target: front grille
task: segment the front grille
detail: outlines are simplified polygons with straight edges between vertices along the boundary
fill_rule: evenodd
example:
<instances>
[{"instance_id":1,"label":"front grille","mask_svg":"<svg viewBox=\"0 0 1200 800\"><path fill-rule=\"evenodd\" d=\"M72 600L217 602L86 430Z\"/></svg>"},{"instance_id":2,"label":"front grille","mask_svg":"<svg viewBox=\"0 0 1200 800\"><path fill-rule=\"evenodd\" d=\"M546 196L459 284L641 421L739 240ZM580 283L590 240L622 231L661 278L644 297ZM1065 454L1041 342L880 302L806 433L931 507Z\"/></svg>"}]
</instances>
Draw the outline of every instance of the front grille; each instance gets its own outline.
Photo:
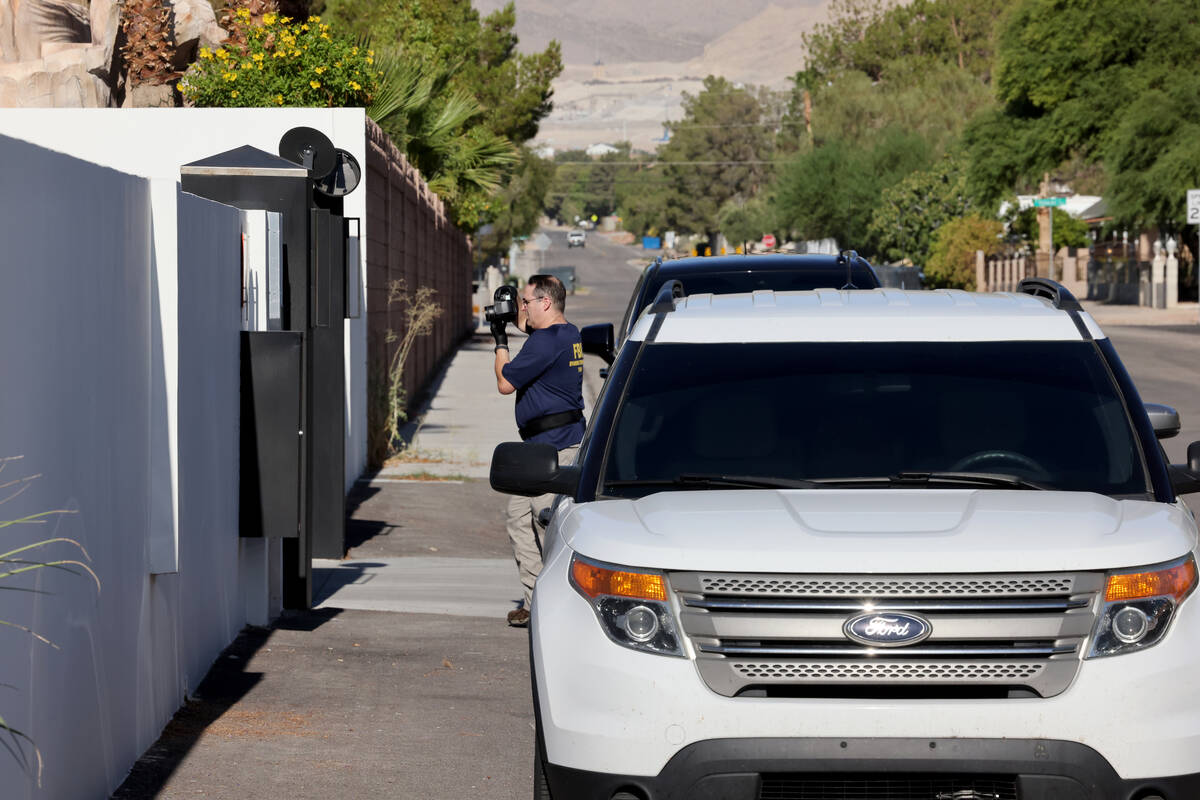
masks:
<instances>
[{"instance_id":1,"label":"front grille","mask_svg":"<svg viewBox=\"0 0 1200 800\"><path fill-rule=\"evenodd\" d=\"M889 775L810 775L764 774L758 800L1017 800L1016 780L1012 777L1001 776Z\"/></svg>"},{"instance_id":2,"label":"front grille","mask_svg":"<svg viewBox=\"0 0 1200 800\"><path fill-rule=\"evenodd\" d=\"M911 682L930 683L934 682L1011 683L1025 683L1036 677L1045 667L1041 663L1005 662L962 663L924 661L913 663L801 662L795 663L761 662L737 662L732 667L750 681L852 681L865 683L886 682Z\"/></svg>"},{"instance_id":3,"label":"front grille","mask_svg":"<svg viewBox=\"0 0 1200 800\"><path fill-rule=\"evenodd\" d=\"M754 695L750 688L836 696L840 686L849 697L863 687L871 687L875 696L886 696L889 684L906 697L926 686L930 694L977 689L980 696L1052 696L1064 691L1076 674L1084 644L1093 626L1097 596L1103 585L1102 573L923 575L790 575L671 572L670 583L679 600L681 626L695 649L698 670L710 688L725 696ZM902 646L873 645L850 639L842 629L847 621L865 612L917 614L932 627L927 638Z\"/></svg>"},{"instance_id":4,"label":"front grille","mask_svg":"<svg viewBox=\"0 0 1200 800\"><path fill-rule=\"evenodd\" d=\"M703 578L702 591L723 594L771 595L860 596L864 595L921 597L935 596L1042 595L1068 592L1071 587L1070 577L1061 575L1005 577L1001 576L921 577L870 577L854 578L708 575Z\"/></svg>"}]
</instances>

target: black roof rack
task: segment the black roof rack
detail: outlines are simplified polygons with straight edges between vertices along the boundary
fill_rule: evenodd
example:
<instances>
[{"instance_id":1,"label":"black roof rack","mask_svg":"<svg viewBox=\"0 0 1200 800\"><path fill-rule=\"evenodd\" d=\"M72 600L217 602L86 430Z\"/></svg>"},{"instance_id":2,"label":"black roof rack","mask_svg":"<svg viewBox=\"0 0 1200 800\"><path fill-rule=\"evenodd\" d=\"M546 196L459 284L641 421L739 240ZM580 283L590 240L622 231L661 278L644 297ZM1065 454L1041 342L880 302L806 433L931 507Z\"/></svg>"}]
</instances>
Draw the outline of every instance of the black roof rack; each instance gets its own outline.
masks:
<instances>
[{"instance_id":1,"label":"black roof rack","mask_svg":"<svg viewBox=\"0 0 1200 800\"><path fill-rule=\"evenodd\" d=\"M1059 283L1051 279L1042 277L1031 277L1020 280L1016 292L1043 298L1050 300L1055 308L1067 311L1083 311L1082 306L1070 291Z\"/></svg>"},{"instance_id":2,"label":"black roof rack","mask_svg":"<svg viewBox=\"0 0 1200 800\"><path fill-rule=\"evenodd\" d=\"M669 313L675 311L675 300L686 296L682 282L676 279L672 279L665 282L660 288L649 310L651 314Z\"/></svg>"}]
</instances>

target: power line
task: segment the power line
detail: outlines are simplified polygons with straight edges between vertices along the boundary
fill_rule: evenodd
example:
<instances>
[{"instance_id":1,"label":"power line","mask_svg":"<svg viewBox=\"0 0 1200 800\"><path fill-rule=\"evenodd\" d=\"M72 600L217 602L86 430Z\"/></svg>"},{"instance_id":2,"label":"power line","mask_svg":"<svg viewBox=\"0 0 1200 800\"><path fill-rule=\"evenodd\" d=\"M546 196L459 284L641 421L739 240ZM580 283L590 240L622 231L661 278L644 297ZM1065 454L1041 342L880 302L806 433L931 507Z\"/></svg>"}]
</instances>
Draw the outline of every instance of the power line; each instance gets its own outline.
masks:
<instances>
[{"instance_id":1,"label":"power line","mask_svg":"<svg viewBox=\"0 0 1200 800\"><path fill-rule=\"evenodd\" d=\"M572 160L551 162L557 165L578 164L596 166L601 165L624 166L642 166L649 167L667 165L720 166L753 165L770 165L791 163L786 160L758 160L748 159L746 160L714 161L687 160L665 161L578 161Z\"/></svg>"}]
</instances>

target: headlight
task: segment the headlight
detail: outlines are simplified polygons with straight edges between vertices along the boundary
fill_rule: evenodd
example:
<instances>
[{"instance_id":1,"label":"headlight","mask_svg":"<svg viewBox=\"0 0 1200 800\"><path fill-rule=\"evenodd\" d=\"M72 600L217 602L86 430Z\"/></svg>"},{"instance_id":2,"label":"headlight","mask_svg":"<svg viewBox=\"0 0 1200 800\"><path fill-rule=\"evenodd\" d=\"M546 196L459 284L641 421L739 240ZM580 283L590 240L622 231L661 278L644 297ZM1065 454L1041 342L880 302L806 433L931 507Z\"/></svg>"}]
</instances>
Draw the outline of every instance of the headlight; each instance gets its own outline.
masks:
<instances>
[{"instance_id":1,"label":"headlight","mask_svg":"<svg viewBox=\"0 0 1200 800\"><path fill-rule=\"evenodd\" d=\"M591 561L573 554L570 575L571 584L592 606L604 631L614 642L632 649L664 655L683 656L669 603L665 578L661 573L633 569Z\"/></svg>"},{"instance_id":2,"label":"headlight","mask_svg":"<svg viewBox=\"0 0 1200 800\"><path fill-rule=\"evenodd\" d=\"M1154 645L1164 636L1176 608L1193 590L1197 583L1197 569L1193 556L1189 556L1171 563L1134 571L1114 572L1108 575L1103 608L1094 628L1089 658L1107 656L1136 651Z\"/></svg>"}]
</instances>

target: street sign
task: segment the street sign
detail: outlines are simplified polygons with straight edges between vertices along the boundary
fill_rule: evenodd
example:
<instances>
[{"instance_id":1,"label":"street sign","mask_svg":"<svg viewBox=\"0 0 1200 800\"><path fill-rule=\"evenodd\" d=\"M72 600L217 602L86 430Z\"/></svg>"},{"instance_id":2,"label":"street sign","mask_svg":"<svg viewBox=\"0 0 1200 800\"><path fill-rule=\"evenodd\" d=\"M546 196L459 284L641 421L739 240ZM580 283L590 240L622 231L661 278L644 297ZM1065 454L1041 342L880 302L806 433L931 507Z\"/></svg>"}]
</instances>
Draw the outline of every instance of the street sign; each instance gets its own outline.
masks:
<instances>
[{"instance_id":1,"label":"street sign","mask_svg":"<svg viewBox=\"0 0 1200 800\"><path fill-rule=\"evenodd\" d=\"M1187 190L1187 224L1200 224L1200 189Z\"/></svg>"},{"instance_id":2,"label":"street sign","mask_svg":"<svg viewBox=\"0 0 1200 800\"><path fill-rule=\"evenodd\" d=\"M1048 198L1034 198L1034 207L1059 207L1064 206L1066 202L1066 198L1062 197L1052 197Z\"/></svg>"}]
</instances>

